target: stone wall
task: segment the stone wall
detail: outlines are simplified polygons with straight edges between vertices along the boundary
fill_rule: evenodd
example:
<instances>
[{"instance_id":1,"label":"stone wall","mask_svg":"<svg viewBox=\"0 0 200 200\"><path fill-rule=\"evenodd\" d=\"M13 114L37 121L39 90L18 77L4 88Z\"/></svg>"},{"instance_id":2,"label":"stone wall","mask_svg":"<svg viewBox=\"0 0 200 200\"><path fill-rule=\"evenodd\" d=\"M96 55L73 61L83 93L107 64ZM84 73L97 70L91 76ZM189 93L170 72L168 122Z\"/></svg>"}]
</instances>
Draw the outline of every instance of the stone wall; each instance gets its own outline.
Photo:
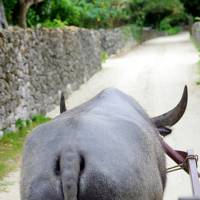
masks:
<instances>
[{"instance_id":1,"label":"stone wall","mask_svg":"<svg viewBox=\"0 0 200 200\"><path fill-rule=\"evenodd\" d=\"M160 31L147 27L145 28L143 28L141 39L141 42L145 42L144 41L152 39L163 36L168 36L168 34L164 32Z\"/></svg>"},{"instance_id":2,"label":"stone wall","mask_svg":"<svg viewBox=\"0 0 200 200\"><path fill-rule=\"evenodd\" d=\"M109 55L117 53L121 50L136 44L132 37L124 37L123 31L119 29L109 30L101 30L97 31L93 30L82 29L74 27L70 27L63 29L35 29L37 30L27 29L12 28L0 31L0 129L11 126L19 118L24 119L29 118L31 114L44 113L53 109L59 102L59 91L64 91L67 97L73 90L77 90L79 86L86 81L96 72L101 69L101 52L104 51Z\"/></svg>"},{"instance_id":3,"label":"stone wall","mask_svg":"<svg viewBox=\"0 0 200 200\"><path fill-rule=\"evenodd\" d=\"M121 28L109 29L107 30L103 29L99 30L100 35L101 39L101 49L109 55L111 55L119 53L123 51L127 51L138 44L138 43L133 37L133 35L131 31L131 28L127 27L123 27Z\"/></svg>"},{"instance_id":4,"label":"stone wall","mask_svg":"<svg viewBox=\"0 0 200 200\"><path fill-rule=\"evenodd\" d=\"M191 32L193 41L194 41L195 44L199 49L200 45L200 22L197 22L193 24Z\"/></svg>"}]
</instances>

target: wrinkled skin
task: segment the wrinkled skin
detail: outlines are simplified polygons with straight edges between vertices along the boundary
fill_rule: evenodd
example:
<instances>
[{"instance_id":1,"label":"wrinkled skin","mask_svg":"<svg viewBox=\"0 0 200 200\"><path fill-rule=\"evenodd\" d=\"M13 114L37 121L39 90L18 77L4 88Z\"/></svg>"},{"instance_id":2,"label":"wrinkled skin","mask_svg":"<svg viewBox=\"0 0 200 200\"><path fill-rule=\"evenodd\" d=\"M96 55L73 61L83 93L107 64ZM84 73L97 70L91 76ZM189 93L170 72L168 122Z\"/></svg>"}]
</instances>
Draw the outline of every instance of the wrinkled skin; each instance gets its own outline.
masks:
<instances>
[{"instance_id":1,"label":"wrinkled skin","mask_svg":"<svg viewBox=\"0 0 200 200\"><path fill-rule=\"evenodd\" d=\"M103 91L91 100L74 109L65 112L50 122L40 126L34 130L27 140L24 151L21 179L21 199L24 200L162 200L166 180L165 167L165 156L159 140L159 132L150 119L140 106L129 96L116 89L111 88Z\"/></svg>"}]
</instances>

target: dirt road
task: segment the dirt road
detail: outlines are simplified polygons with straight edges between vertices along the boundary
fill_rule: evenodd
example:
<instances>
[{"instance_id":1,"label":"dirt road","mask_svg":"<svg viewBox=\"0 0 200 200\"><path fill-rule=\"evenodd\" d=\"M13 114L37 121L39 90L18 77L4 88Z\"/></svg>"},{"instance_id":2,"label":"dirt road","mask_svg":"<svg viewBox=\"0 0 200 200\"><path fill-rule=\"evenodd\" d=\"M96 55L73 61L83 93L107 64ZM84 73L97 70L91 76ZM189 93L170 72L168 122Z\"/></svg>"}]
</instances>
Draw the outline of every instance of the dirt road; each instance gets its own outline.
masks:
<instances>
[{"instance_id":1,"label":"dirt road","mask_svg":"<svg viewBox=\"0 0 200 200\"><path fill-rule=\"evenodd\" d=\"M134 49L126 55L110 59L105 63L102 70L93 77L77 91L73 93L67 101L68 108L71 108L89 99L103 89L110 86L118 88L136 98L139 103L143 106L150 116L154 116L167 111L176 105L181 96L184 85L187 84L189 89L189 102L187 110L183 118L173 129L173 133L165 140L175 148L185 150L189 148L194 148L195 152L200 154L200 87L195 82L199 79L197 74L198 68L197 63L199 58L196 50L191 43L189 37L189 33L183 33L175 36L159 38L145 42L144 44ZM183 172L177 172L168 175L168 183L166 188L164 200L177 200L177 197L184 196L188 196L191 194L189 177ZM14 172L9 178L4 180L9 183L7 187L8 192L0 193L0 200L19 200L18 186L19 172ZM57 109L50 113L49 116L54 116L58 114L58 109ZM169 160L168 165L173 164Z\"/></svg>"}]
</instances>

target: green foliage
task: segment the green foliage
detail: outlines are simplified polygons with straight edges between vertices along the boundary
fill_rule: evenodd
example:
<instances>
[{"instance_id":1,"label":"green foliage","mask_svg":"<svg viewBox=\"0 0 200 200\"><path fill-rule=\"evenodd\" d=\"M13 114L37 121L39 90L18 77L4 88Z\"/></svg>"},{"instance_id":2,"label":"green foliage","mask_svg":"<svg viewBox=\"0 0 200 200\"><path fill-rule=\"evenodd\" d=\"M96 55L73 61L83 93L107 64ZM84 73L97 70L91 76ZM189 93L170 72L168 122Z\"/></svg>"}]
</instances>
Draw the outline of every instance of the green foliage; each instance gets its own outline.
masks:
<instances>
[{"instance_id":1,"label":"green foliage","mask_svg":"<svg viewBox=\"0 0 200 200\"><path fill-rule=\"evenodd\" d=\"M67 23L68 24L79 25L80 17L80 11L79 7L75 6L75 4L71 3L74 1L66 0L56 0L51 2L51 9L50 18L51 20L55 19L55 18Z\"/></svg>"},{"instance_id":2,"label":"green foliage","mask_svg":"<svg viewBox=\"0 0 200 200\"><path fill-rule=\"evenodd\" d=\"M3 0L4 8L5 6L5 11L8 22L12 24L14 20L13 17L14 11L15 13L15 7L17 6L18 0Z\"/></svg>"},{"instance_id":3,"label":"green foliage","mask_svg":"<svg viewBox=\"0 0 200 200\"><path fill-rule=\"evenodd\" d=\"M27 125L26 120L18 119L15 124L16 126L16 128L21 129L26 127Z\"/></svg>"},{"instance_id":4,"label":"green foliage","mask_svg":"<svg viewBox=\"0 0 200 200\"><path fill-rule=\"evenodd\" d=\"M129 21L130 17L129 2L131 1L125 0L94 0L90 2L92 3L86 1L82 1L79 4L80 7L84 9L81 10L81 15L83 19L83 23L82 23L84 27L92 27L96 28L101 27L107 28L112 27L123 25L128 21Z\"/></svg>"},{"instance_id":5,"label":"green foliage","mask_svg":"<svg viewBox=\"0 0 200 200\"><path fill-rule=\"evenodd\" d=\"M200 1L198 0L180 0L182 3L184 7L186 12L191 15L191 16L196 17L200 15Z\"/></svg>"},{"instance_id":6,"label":"green foliage","mask_svg":"<svg viewBox=\"0 0 200 200\"><path fill-rule=\"evenodd\" d=\"M26 120L18 119L15 123L16 128L19 130L29 126L33 123L31 122L42 123L43 123L51 119L49 118L48 118L42 115L33 115L30 120Z\"/></svg>"},{"instance_id":7,"label":"green foliage","mask_svg":"<svg viewBox=\"0 0 200 200\"><path fill-rule=\"evenodd\" d=\"M4 136L0 139L0 179L1 179L9 172L15 168L16 168L19 162L19 158L20 158L23 146L26 136L30 133L32 129L42 123L49 121L51 119L44 117L46 116L38 115L34 115L31 120L26 120L18 119L16 122L16 127L19 129L15 132L5 131L5 132Z\"/></svg>"},{"instance_id":8,"label":"green foliage","mask_svg":"<svg viewBox=\"0 0 200 200\"><path fill-rule=\"evenodd\" d=\"M89 28L111 28L129 24L135 24L140 27L145 26L152 26L153 28L166 29L166 25L169 25L168 29L187 23L188 19L188 14L189 13L196 14L200 12L200 7L199 0L190 1L184 0L153 0L149 1L145 0L44 0L43 2L32 6L29 10L27 16L27 23L29 27L40 26L52 28L62 27L66 25L72 25ZM19 7L18 0L3 0L5 5L6 13L9 22L13 24L16 19L16 11ZM192 9L197 10L192 13ZM185 12L185 10L189 12Z\"/></svg>"},{"instance_id":9,"label":"green foliage","mask_svg":"<svg viewBox=\"0 0 200 200\"><path fill-rule=\"evenodd\" d=\"M27 25L30 27L36 26L40 21L40 16L38 15L37 14L35 10L31 8L30 8L27 14Z\"/></svg>"},{"instance_id":10,"label":"green foliage","mask_svg":"<svg viewBox=\"0 0 200 200\"><path fill-rule=\"evenodd\" d=\"M182 28L179 26L175 26L177 27L172 27L169 29L165 31L168 35L174 35L182 31Z\"/></svg>"},{"instance_id":11,"label":"green foliage","mask_svg":"<svg viewBox=\"0 0 200 200\"><path fill-rule=\"evenodd\" d=\"M33 115L31 119L33 121L31 122L43 123L50 120L50 118L48 118L42 115Z\"/></svg>"},{"instance_id":12,"label":"green foliage","mask_svg":"<svg viewBox=\"0 0 200 200\"><path fill-rule=\"evenodd\" d=\"M42 3L34 5L28 10L27 17L27 25L30 27L39 26L37 25L41 26L41 22L47 21L49 18L49 14L51 9L49 3L50 1L48 0L46 0Z\"/></svg>"},{"instance_id":13,"label":"green foliage","mask_svg":"<svg viewBox=\"0 0 200 200\"><path fill-rule=\"evenodd\" d=\"M42 3L33 5L29 10L27 16L27 23L29 27L37 26L37 24L41 24L46 27L50 26L50 28L59 26L58 20L64 24L80 26L80 27L95 28L106 27L104 28L114 27L126 24L130 19L131 14L129 9L131 0L90 0L92 1L86 0L74 0L76 1L68 0L44 0ZM14 20L13 13L15 8L18 1L16 0L4 0L6 9L7 16L9 17L10 21Z\"/></svg>"},{"instance_id":14,"label":"green foliage","mask_svg":"<svg viewBox=\"0 0 200 200\"><path fill-rule=\"evenodd\" d=\"M147 2L144 0L132 0L131 5L130 3L130 7L132 14L132 20L135 24L139 26L143 26L145 21L146 14L144 10L144 6L145 6Z\"/></svg>"},{"instance_id":15,"label":"green foliage","mask_svg":"<svg viewBox=\"0 0 200 200\"><path fill-rule=\"evenodd\" d=\"M182 31L182 28L179 26L171 25L170 20L171 22L171 18L167 18L167 17L163 19L160 23L159 30L163 31L169 34L169 35L173 35L178 33Z\"/></svg>"},{"instance_id":16,"label":"green foliage","mask_svg":"<svg viewBox=\"0 0 200 200\"><path fill-rule=\"evenodd\" d=\"M79 24L81 20L80 15L80 10L78 6L77 8L73 2L69 0L55 0L49 1L51 0L45 0L44 2L34 6L30 9L29 8L27 20L29 26L36 26L37 24L41 24L41 26L46 27L53 28L64 27L64 26L69 24L71 25L75 25L79 26Z\"/></svg>"},{"instance_id":17,"label":"green foliage","mask_svg":"<svg viewBox=\"0 0 200 200\"><path fill-rule=\"evenodd\" d=\"M179 0L161 0L163 1L157 0L153 0L149 1L143 0L133 0L132 2L131 9L134 14L133 15L133 20L136 20L137 24L141 25L150 26L157 28L159 27L162 20L165 20L166 17L171 22L168 24L173 24L173 26L179 24L180 22L185 20L184 8L182 4L181 4Z\"/></svg>"},{"instance_id":18,"label":"green foliage","mask_svg":"<svg viewBox=\"0 0 200 200\"><path fill-rule=\"evenodd\" d=\"M56 19L55 19L52 21L48 20L42 23L42 27L53 28L64 28L67 24L67 22L64 22L60 20Z\"/></svg>"}]
</instances>

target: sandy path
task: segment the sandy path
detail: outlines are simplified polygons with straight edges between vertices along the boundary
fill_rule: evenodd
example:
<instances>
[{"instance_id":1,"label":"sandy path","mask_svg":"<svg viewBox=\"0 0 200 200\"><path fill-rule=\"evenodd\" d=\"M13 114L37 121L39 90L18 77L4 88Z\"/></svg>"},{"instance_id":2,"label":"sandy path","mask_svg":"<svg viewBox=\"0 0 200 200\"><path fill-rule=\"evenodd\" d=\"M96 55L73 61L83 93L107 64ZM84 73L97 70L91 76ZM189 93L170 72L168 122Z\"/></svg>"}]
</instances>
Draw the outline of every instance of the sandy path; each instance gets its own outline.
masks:
<instances>
[{"instance_id":1,"label":"sandy path","mask_svg":"<svg viewBox=\"0 0 200 200\"><path fill-rule=\"evenodd\" d=\"M185 150L192 147L195 151L195 152L200 154L200 109L199 105L200 95L200 88L194 83L198 79L197 72L197 68L198 54L189 39L189 36L186 32L178 35L170 37L164 37L151 40L136 48L127 54L120 57L110 59L104 64L103 69L93 77L77 91L73 93L67 101L68 108L71 108L89 99L106 87L114 86L135 97L151 116L157 115L170 109L176 105L180 98L184 85L187 84L189 88L189 102L187 110L183 118L174 128L173 134L166 139L174 148ZM165 194L165 200L176 200L178 196L187 196L191 194L189 179L187 175L182 172L177 172L168 176L168 182ZM15 172L8 178L4 181L11 183L7 187L8 192L0 193L0 200L19 200L18 184L19 176L19 172ZM48 115L53 117L59 113L57 108L52 112Z\"/></svg>"}]
</instances>

